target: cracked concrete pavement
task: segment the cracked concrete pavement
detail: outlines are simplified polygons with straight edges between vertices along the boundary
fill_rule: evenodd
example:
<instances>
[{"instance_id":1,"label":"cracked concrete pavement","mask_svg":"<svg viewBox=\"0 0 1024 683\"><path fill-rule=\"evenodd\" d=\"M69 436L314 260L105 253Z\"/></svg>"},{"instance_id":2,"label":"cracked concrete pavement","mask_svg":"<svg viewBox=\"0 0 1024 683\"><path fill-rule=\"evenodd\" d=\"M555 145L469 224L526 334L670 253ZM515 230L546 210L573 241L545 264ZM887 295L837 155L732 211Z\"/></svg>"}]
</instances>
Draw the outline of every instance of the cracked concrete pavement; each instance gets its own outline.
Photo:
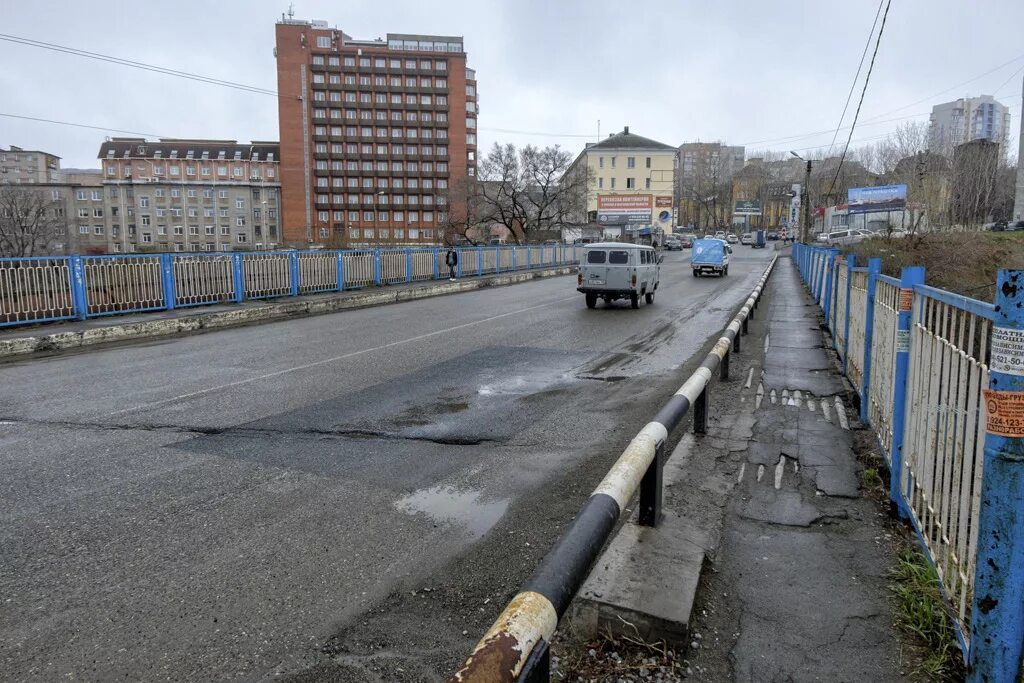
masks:
<instances>
[{"instance_id":1,"label":"cracked concrete pavement","mask_svg":"<svg viewBox=\"0 0 1024 683\"><path fill-rule=\"evenodd\" d=\"M780 259L759 317L752 324L745 348L758 348L755 356L741 354L733 366L735 380L721 385L713 398L708 437L695 437L690 460L696 467L692 481L680 483L667 503L704 517L720 535L720 542L706 563L691 623L693 638L688 658L692 680L713 682L895 681L910 680L900 661L900 646L889 605L886 573L892 564L884 515L871 500L860 498L857 465L850 428L856 428L855 414L844 405L844 386L823 343L816 309L804 292L791 260Z\"/></svg>"}]
</instances>

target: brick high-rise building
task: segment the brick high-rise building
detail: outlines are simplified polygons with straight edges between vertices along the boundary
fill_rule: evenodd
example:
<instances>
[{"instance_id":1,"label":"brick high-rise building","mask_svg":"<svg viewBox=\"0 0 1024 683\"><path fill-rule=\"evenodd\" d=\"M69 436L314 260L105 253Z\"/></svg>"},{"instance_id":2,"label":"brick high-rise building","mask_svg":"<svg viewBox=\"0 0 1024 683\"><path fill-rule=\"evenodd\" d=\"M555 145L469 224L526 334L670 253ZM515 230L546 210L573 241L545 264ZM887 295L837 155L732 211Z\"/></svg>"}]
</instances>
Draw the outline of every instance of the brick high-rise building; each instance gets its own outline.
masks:
<instances>
[{"instance_id":1,"label":"brick high-rise building","mask_svg":"<svg viewBox=\"0 0 1024 683\"><path fill-rule=\"evenodd\" d=\"M423 244L435 242L446 217L448 189L476 171L477 96L475 74L468 68L462 37L388 34L386 40L357 40L321 21L303 21L283 17L276 27L283 222L284 241L295 246L323 245L344 246L374 243Z\"/></svg>"}]
</instances>

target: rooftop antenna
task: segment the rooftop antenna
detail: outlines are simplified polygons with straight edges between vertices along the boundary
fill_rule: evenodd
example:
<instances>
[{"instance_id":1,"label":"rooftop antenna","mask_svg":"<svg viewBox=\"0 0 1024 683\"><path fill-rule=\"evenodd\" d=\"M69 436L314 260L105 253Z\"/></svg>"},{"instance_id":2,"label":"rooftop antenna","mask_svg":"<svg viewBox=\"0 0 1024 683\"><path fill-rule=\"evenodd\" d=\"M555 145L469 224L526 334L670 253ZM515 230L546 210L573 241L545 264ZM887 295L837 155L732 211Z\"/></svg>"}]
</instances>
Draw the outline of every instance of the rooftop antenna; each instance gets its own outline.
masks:
<instances>
[{"instance_id":1,"label":"rooftop antenna","mask_svg":"<svg viewBox=\"0 0 1024 683\"><path fill-rule=\"evenodd\" d=\"M295 13L294 11L294 7L293 3L289 3L289 8L287 14L290 22L293 18Z\"/></svg>"}]
</instances>

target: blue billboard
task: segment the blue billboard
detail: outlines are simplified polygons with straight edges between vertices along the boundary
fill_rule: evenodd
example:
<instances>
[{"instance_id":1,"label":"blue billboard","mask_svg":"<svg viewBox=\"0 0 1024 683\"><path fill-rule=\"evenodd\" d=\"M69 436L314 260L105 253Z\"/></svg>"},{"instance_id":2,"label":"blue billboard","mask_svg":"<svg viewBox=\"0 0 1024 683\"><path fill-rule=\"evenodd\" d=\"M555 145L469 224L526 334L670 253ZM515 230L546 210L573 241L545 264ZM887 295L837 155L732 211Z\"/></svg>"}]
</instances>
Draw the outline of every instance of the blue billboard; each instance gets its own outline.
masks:
<instances>
[{"instance_id":1,"label":"blue billboard","mask_svg":"<svg viewBox=\"0 0 1024 683\"><path fill-rule=\"evenodd\" d=\"M848 193L848 214L854 214L893 211L901 211L906 208L907 192L907 184L854 188L849 188Z\"/></svg>"}]
</instances>

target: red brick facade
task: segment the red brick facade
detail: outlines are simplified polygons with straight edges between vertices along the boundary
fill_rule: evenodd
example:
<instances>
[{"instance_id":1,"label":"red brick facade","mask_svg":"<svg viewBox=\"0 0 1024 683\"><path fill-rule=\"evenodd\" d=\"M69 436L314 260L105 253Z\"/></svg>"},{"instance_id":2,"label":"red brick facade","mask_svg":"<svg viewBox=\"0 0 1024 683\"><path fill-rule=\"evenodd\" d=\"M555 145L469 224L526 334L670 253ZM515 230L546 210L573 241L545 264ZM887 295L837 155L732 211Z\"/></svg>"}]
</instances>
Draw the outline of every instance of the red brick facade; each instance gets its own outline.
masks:
<instances>
[{"instance_id":1,"label":"red brick facade","mask_svg":"<svg viewBox=\"0 0 1024 683\"><path fill-rule=\"evenodd\" d=\"M461 37L389 35L387 41L354 40L341 31L316 23L288 21L276 25L283 227L284 241L295 246L344 246L381 243L426 244L437 242L448 206L446 194L463 176L475 174L476 128L467 128L467 121L476 122L476 80L467 68Z\"/></svg>"}]
</instances>

